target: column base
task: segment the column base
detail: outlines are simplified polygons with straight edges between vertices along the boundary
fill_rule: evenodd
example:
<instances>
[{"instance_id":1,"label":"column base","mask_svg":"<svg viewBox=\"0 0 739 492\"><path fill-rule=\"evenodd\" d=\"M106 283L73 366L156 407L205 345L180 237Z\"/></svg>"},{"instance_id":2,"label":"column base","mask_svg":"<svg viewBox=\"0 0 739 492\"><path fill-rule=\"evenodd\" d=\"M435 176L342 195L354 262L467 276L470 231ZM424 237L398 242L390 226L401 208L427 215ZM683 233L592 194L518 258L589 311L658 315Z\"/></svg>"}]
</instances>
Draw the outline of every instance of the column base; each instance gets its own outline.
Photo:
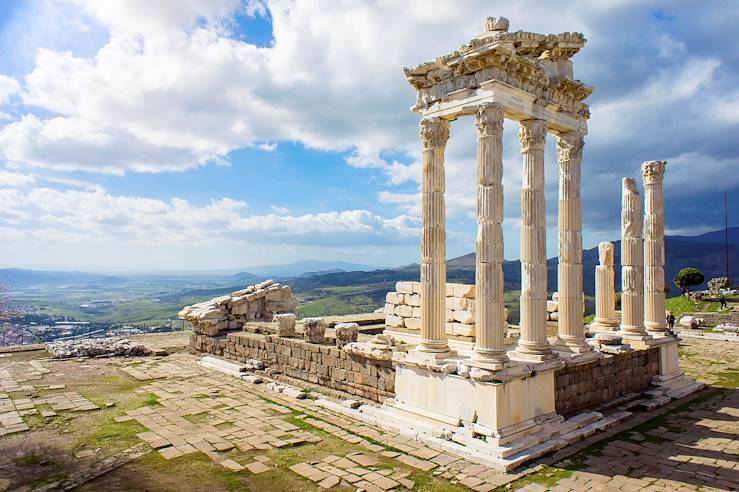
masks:
<instances>
[{"instance_id":1,"label":"column base","mask_svg":"<svg viewBox=\"0 0 739 492\"><path fill-rule=\"evenodd\" d=\"M422 350L420 345L415 348L407 352L405 359L407 361L414 364L421 364L425 363L434 364L439 364L447 359L448 359L457 355L456 351L452 351L448 346L445 351L430 351Z\"/></svg>"},{"instance_id":2,"label":"column base","mask_svg":"<svg viewBox=\"0 0 739 492\"><path fill-rule=\"evenodd\" d=\"M597 319L587 326L590 333L607 332L619 331L619 320L601 319Z\"/></svg>"},{"instance_id":3,"label":"column base","mask_svg":"<svg viewBox=\"0 0 739 492\"><path fill-rule=\"evenodd\" d=\"M584 337L563 338L559 336L557 336L550 341L552 347L555 351L577 354L579 354L593 351L593 347L589 345Z\"/></svg>"},{"instance_id":4,"label":"column base","mask_svg":"<svg viewBox=\"0 0 739 492\"><path fill-rule=\"evenodd\" d=\"M645 332L639 333L627 332L622 330L617 332L617 335L621 336L624 343L628 343L630 345L635 349L646 349L654 346L654 338L650 335Z\"/></svg>"}]
</instances>

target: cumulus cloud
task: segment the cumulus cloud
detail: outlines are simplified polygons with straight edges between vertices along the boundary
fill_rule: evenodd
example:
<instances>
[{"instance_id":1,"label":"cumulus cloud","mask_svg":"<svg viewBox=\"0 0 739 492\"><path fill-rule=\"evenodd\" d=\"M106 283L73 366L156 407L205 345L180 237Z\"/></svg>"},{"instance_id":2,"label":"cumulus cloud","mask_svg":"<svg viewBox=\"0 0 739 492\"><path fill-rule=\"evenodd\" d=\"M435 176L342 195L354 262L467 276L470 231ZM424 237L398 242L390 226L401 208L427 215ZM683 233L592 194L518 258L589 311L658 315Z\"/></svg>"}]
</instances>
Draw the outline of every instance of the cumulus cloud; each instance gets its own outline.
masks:
<instances>
[{"instance_id":1,"label":"cumulus cloud","mask_svg":"<svg viewBox=\"0 0 739 492\"><path fill-rule=\"evenodd\" d=\"M11 96L15 95L20 89L20 85L14 78L4 75L0 74L0 105L3 104L9 100Z\"/></svg>"}]
</instances>

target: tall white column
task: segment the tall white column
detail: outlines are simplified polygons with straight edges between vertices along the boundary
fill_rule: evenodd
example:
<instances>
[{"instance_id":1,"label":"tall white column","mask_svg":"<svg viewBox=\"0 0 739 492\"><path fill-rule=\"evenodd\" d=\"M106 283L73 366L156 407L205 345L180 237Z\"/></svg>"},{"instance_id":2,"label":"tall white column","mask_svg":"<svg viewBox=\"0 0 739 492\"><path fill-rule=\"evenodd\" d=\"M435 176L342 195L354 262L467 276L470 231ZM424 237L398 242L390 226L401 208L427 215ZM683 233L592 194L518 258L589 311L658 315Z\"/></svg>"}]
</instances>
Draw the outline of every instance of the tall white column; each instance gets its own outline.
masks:
<instances>
[{"instance_id":1,"label":"tall white column","mask_svg":"<svg viewBox=\"0 0 739 492\"><path fill-rule=\"evenodd\" d=\"M586 341L584 319L582 248L582 211L580 190L582 153L584 142L582 133L576 132L567 132L557 135L557 150L559 165L558 251L558 309L559 313L558 324L557 348L578 353L593 351Z\"/></svg>"},{"instance_id":2,"label":"tall white column","mask_svg":"<svg viewBox=\"0 0 739 492\"><path fill-rule=\"evenodd\" d=\"M619 322L616 316L615 307L615 296L614 245L610 242L601 242L598 247L599 251L599 264L596 268L595 273L595 318L590 327L592 331L613 331L617 329Z\"/></svg>"},{"instance_id":3,"label":"tall white column","mask_svg":"<svg viewBox=\"0 0 739 492\"><path fill-rule=\"evenodd\" d=\"M476 245L476 344L474 349L473 360L487 364L492 369L502 369L507 359L504 343L506 328L505 308L504 304L503 245L502 223L503 219L503 188L502 135L504 114L501 107L493 104L486 104L479 109L476 115L476 123L478 135L477 174L477 215L478 231Z\"/></svg>"},{"instance_id":4,"label":"tall white column","mask_svg":"<svg viewBox=\"0 0 739 492\"><path fill-rule=\"evenodd\" d=\"M553 356L547 337L547 277L546 254L546 213L544 189L544 148L547 130L546 121L533 119L520 122L519 135L523 160L523 179L521 205L522 212L521 237L521 286L520 309L520 337L516 351L518 356L536 360L546 359Z\"/></svg>"},{"instance_id":5,"label":"tall white column","mask_svg":"<svg viewBox=\"0 0 739 492\"><path fill-rule=\"evenodd\" d=\"M642 231L642 201L634 178L623 178L622 213L622 249L621 253L622 271L622 315L620 332L625 339L643 339L647 336L644 324L643 246Z\"/></svg>"},{"instance_id":6,"label":"tall white column","mask_svg":"<svg viewBox=\"0 0 739 492\"><path fill-rule=\"evenodd\" d=\"M445 330L446 276L445 213L445 183L444 152L449 136L449 121L438 118L424 118L420 124L420 134L423 145L422 219L421 264L421 340L416 350L423 352L444 353L449 351Z\"/></svg>"},{"instance_id":7,"label":"tall white column","mask_svg":"<svg viewBox=\"0 0 739 492\"><path fill-rule=\"evenodd\" d=\"M645 161L641 168L645 193L644 242L645 320L645 327L647 332L655 336L665 336L667 328L665 317L666 313L665 300L665 269L664 220L664 204L663 181L666 161Z\"/></svg>"}]
</instances>

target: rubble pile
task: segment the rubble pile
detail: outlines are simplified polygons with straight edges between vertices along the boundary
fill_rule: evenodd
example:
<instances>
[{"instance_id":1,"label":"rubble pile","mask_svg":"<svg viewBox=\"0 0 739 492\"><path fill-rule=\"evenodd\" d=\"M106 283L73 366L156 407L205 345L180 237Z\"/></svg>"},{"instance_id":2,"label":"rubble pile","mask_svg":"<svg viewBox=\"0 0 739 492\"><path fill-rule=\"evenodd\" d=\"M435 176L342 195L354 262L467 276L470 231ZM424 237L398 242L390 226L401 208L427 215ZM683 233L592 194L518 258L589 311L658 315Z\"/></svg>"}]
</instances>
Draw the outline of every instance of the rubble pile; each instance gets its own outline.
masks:
<instances>
[{"instance_id":1,"label":"rubble pile","mask_svg":"<svg viewBox=\"0 0 739 492\"><path fill-rule=\"evenodd\" d=\"M100 338L93 339L62 341L47 344L47 350L52 353L53 357L57 359L80 357L98 357L121 356L143 356L150 355L152 352L143 345L132 342L128 339L112 338Z\"/></svg>"},{"instance_id":2,"label":"rubble pile","mask_svg":"<svg viewBox=\"0 0 739 492\"><path fill-rule=\"evenodd\" d=\"M225 330L236 329L241 329L246 322L253 321L272 321L275 314L280 313L292 312L297 306L297 301L289 286L284 286L271 279L232 293L203 302L186 307L178 313L179 318L190 322L195 333L213 336Z\"/></svg>"}]
</instances>

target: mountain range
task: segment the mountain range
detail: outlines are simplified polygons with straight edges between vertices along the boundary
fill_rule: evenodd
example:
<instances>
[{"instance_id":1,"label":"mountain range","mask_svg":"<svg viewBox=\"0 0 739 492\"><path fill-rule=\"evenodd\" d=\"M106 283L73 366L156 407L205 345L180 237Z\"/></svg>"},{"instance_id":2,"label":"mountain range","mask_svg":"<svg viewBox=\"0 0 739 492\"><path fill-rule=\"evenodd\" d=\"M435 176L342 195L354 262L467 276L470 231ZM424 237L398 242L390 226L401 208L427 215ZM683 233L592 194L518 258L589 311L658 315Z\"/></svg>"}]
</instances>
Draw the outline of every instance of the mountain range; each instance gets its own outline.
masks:
<instances>
[{"instance_id":1,"label":"mountain range","mask_svg":"<svg viewBox=\"0 0 739 492\"><path fill-rule=\"evenodd\" d=\"M378 284L419 278L419 264L413 264L395 268L376 269L366 265L337 261L306 260L287 264L260 266L235 274L217 274L213 272L193 273L186 276L179 273L163 274L111 275L83 272L59 271L40 271L12 268L0 269L0 283L11 289L23 289L41 286L85 286L90 287L147 282L171 285L179 289L192 288L194 283L200 286L196 288L241 286L268 278L277 278L289 283L298 292L325 287L365 284ZM725 275L724 229L695 236L666 236L666 281L672 290L676 289L672 281L679 270L689 266L697 268L704 272L706 281L716 276ZM475 283L475 254L471 253L447 261L447 277L449 282ZM584 288L586 294L594 295L594 270L598 262L598 247L583 250ZM739 279L739 227L728 228L729 251L729 261L732 279ZM518 290L520 283L520 260L508 260L503 264L506 290ZM548 287L550 291L556 290L558 261L555 257L548 259ZM620 286L620 241L615 241L616 286Z\"/></svg>"}]
</instances>

